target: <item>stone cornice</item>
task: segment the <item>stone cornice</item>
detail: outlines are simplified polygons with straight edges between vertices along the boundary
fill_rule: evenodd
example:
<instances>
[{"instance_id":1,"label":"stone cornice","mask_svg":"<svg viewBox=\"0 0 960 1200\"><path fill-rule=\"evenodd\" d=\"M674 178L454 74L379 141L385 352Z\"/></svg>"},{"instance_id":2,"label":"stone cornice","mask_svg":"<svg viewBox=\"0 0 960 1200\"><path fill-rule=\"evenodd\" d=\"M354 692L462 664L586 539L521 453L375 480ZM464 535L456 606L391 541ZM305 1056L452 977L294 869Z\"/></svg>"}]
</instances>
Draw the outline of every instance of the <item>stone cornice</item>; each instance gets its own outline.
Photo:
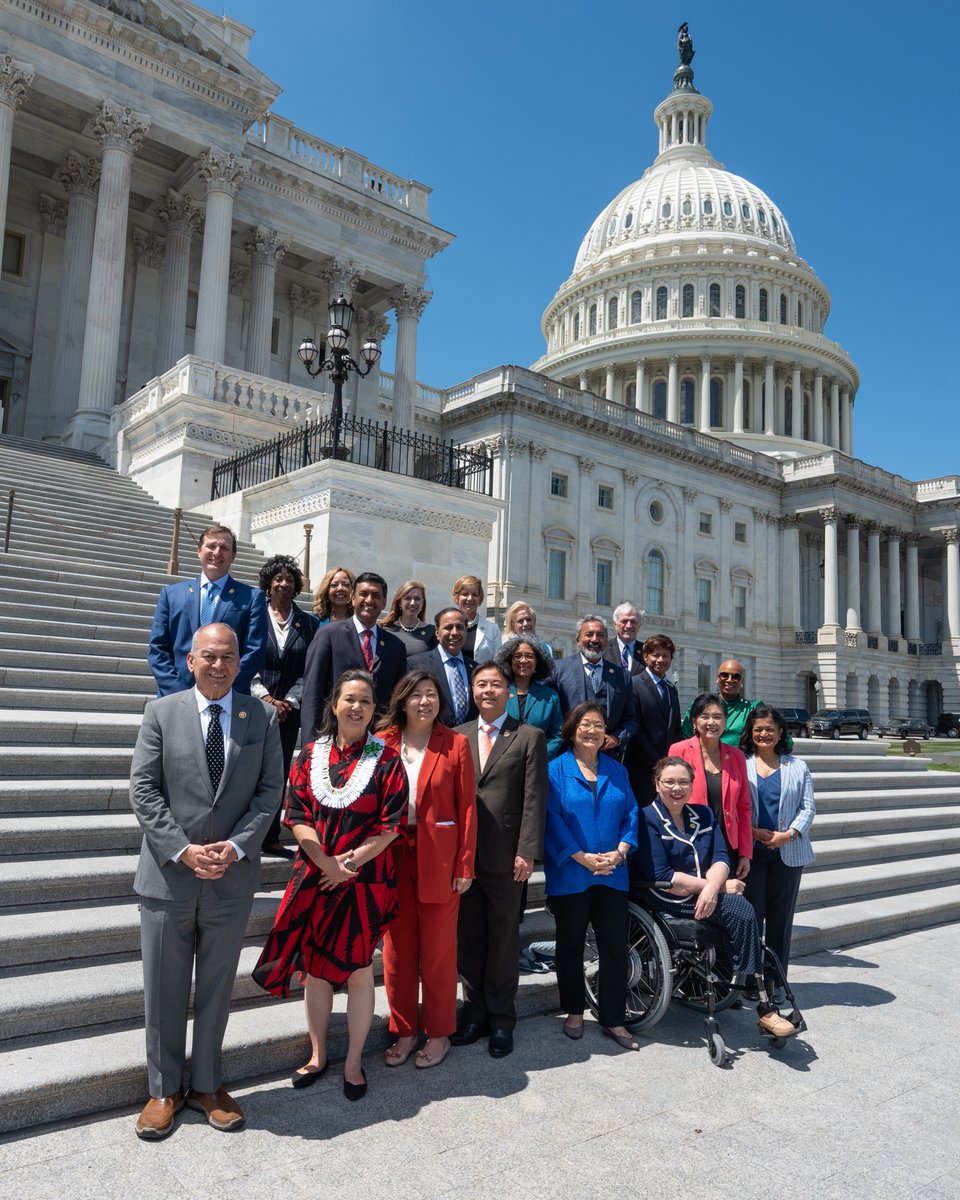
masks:
<instances>
[{"instance_id":1,"label":"stone cornice","mask_svg":"<svg viewBox=\"0 0 960 1200\"><path fill-rule=\"evenodd\" d=\"M490 521L454 514L450 512L377 499L362 491L353 492L342 488L328 487L285 504L266 509L251 518L251 530L264 529L296 519L302 516L345 511L361 515L367 518L394 520L406 525L442 530L488 540L492 535L492 525Z\"/></svg>"}]
</instances>

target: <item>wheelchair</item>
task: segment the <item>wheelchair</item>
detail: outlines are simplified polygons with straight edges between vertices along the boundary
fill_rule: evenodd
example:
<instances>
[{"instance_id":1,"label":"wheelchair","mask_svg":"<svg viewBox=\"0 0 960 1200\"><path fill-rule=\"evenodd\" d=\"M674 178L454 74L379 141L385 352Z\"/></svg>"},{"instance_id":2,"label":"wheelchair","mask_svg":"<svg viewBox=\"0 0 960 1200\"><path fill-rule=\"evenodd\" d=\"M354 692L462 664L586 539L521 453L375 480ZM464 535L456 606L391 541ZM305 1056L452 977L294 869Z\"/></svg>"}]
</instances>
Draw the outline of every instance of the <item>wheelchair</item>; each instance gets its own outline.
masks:
<instances>
[{"instance_id":1,"label":"wheelchair","mask_svg":"<svg viewBox=\"0 0 960 1200\"><path fill-rule=\"evenodd\" d=\"M723 1067L731 1060L722 1037L717 1014L735 1004L744 986L734 980L731 962L722 930L704 922L662 913L643 903L653 885L632 883L628 911L626 1027L635 1033L648 1033L665 1015L672 999L686 1007L705 1014L706 1046L712 1064ZM764 944L764 974L781 986L792 1011L787 1017L797 1034L807 1029L777 955ZM596 1017L598 1009L599 960L592 928L588 928L584 957L584 974L588 1004ZM779 1050L789 1039L775 1036L757 1024L761 1036Z\"/></svg>"}]
</instances>

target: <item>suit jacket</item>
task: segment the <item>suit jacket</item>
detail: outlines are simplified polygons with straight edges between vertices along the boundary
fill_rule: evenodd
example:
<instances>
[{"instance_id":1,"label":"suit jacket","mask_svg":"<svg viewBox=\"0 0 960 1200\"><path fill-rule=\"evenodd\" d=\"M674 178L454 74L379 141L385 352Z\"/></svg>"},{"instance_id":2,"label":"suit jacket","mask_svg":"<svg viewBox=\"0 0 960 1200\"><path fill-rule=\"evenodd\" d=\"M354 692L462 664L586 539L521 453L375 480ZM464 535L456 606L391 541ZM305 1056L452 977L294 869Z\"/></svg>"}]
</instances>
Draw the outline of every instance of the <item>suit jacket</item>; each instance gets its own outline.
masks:
<instances>
[{"instance_id":1,"label":"suit jacket","mask_svg":"<svg viewBox=\"0 0 960 1200\"><path fill-rule=\"evenodd\" d=\"M282 652L279 646L272 620L268 616L267 642L264 665L259 674L259 679L269 695L283 700L289 691L304 675L307 651L319 626L318 618L293 603L289 629ZM295 708L286 721L294 720L299 727L299 713Z\"/></svg>"},{"instance_id":2,"label":"suit jacket","mask_svg":"<svg viewBox=\"0 0 960 1200\"><path fill-rule=\"evenodd\" d=\"M454 878L473 878L477 836L476 786L473 761L467 740L438 721L434 725L418 774L416 794L416 825L417 893L421 903L446 903L450 900ZM400 729L387 730L384 739L387 745L400 752Z\"/></svg>"},{"instance_id":3,"label":"suit jacket","mask_svg":"<svg viewBox=\"0 0 960 1200\"><path fill-rule=\"evenodd\" d=\"M523 723L532 725L542 730L547 740L547 756L550 761L560 753L562 746L560 733L562 722L559 697L555 688L541 681L531 680L525 705ZM511 683L506 713L520 721L519 705L515 685Z\"/></svg>"},{"instance_id":4,"label":"suit jacket","mask_svg":"<svg viewBox=\"0 0 960 1200\"><path fill-rule=\"evenodd\" d=\"M647 669L641 654L642 641L638 639L634 644L634 654L631 661L630 676L636 676ZM603 657L623 669L620 657L618 639L613 637L605 648Z\"/></svg>"},{"instance_id":5,"label":"suit jacket","mask_svg":"<svg viewBox=\"0 0 960 1200\"><path fill-rule=\"evenodd\" d=\"M653 769L659 759L665 756L669 747L680 738L680 708L677 690L669 681L665 681L670 699L670 713L668 718L661 703L659 693L646 668L631 678L637 721L637 730L627 747L623 760L630 776L631 786L641 807L652 801L657 793L652 778Z\"/></svg>"},{"instance_id":6,"label":"suit jacket","mask_svg":"<svg viewBox=\"0 0 960 1200\"><path fill-rule=\"evenodd\" d=\"M312 640L307 653L301 709L301 723L304 744L313 741L326 704L340 675L347 669L367 670L353 617L321 626ZM394 687L406 672L406 651L400 640L382 627L377 628L377 653L374 666L375 697L378 711L385 711Z\"/></svg>"},{"instance_id":7,"label":"suit jacket","mask_svg":"<svg viewBox=\"0 0 960 1200\"><path fill-rule=\"evenodd\" d=\"M215 794L210 778L197 703L193 689L151 701L146 707L133 756L130 783L130 802L145 835L133 887L139 895L162 900L191 900L204 886L224 900L252 896L258 883L260 847L281 798L283 780L280 742L275 711L259 700L234 693L230 735L225 744L225 767ZM229 866L221 880L201 881L183 864L172 859L188 845L222 840L233 840L246 856Z\"/></svg>"},{"instance_id":8,"label":"suit jacket","mask_svg":"<svg viewBox=\"0 0 960 1200\"><path fill-rule=\"evenodd\" d=\"M779 828L782 832L792 828L797 829L800 835L797 839L789 841L779 848L779 853L786 866L803 867L813 862L815 857L810 842L809 831L816 813L812 776L807 765L802 759L786 753L780 759L781 790L779 806ZM750 788L753 824L759 824L759 806L757 788L756 758L752 755L746 759L747 778Z\"/></svg>"},{"instance_id":9,"label":"suit jacket","mask_svg":"<svg viewBox=\"0 0 960 1200\"><path fill-rule=\"evenodd\" d=\"M482 663L491 661L501 646L501 633L495 622L488 618L478 616L472 657L475 662Z\"/></svg>"},{"instance_id":10,"label":"suit jacket","mask_svg":"<svg viewBox=\"0 0 960 1200\"><path fill-rule=\"evenodd\" d=\"M541 858L548 783L545 735L532 725L520 725L514 718L507 716L496 739L483 771L479 768L478 721L472 721L462 725L456 730L468 738L476 776L477 822L477 868L487 873L512 873L515 857Z\"/></svg>"},{"instance_id":11,"label":"suit jacket","mask_svg":"<svg viewBox=\"0 0 960 1200\"><path fill-rule=\"evenodd\" d=\"M441 701L440 721L451 726L455 720L453 698L449 684L449 671L442 658L439 647L430 651L413 655L407 659L407 670L420 669L430 670L437 682ZM464 721L475 719L478 714L473 698L470 680L473 670L477 664L472 658L462 654L467 676L466 685L468 700L468 709Z\"/></svg>"},{"instance_id":12,"label":"suit jacket","mask_svg":"<svg viewBox=\"0 0 960 1200\"><path fill-rule=\"evenodd\" d=\"M619 738L621 755L626 745L635 732L637 726L633 694L622 667L601 658L606 689L607 732ZM596 699L588 682L579 650L557 662L555 687L559 695L561 710L564 716L580 702Z\"/></svg>"},{"instance_id":13,"label":"suit jacket","mask_svg":"<svg viewBox=\"0 0 960 1200\"><path fill-rule=\"evenodd\" d=\"M157 683L159 697L194 688L195 681L185 662L194 634L200 626L200 589L204 581L202 577L167 585L160 592L151 629L148 651L148 663ZM227 575L223 580L220 599L216 612L216 621L230 626L236 633L241 653L240 670L234 685L235 691L248 695L253 677L261 670L264 661L268 620L264 593Z\"/></svg>"},{"instance_id":14,"label":"suit jacket","mask_svg":"<svg viewBox=\"0 0 960 1200\"><path fill-rule=\"evenodd\" d=\"M737 855L751 858L753 853L752 817L751 798L744 755L737 749L721 742L721 791L724 828L731 848ZM703 761L698 738L694 737L670 745L668 755L677 755L690 763L694 770L693 787L689 803L709 807ZM731 862L731 875L736 870L736 862Z\"/></svg>"}]
</instances>

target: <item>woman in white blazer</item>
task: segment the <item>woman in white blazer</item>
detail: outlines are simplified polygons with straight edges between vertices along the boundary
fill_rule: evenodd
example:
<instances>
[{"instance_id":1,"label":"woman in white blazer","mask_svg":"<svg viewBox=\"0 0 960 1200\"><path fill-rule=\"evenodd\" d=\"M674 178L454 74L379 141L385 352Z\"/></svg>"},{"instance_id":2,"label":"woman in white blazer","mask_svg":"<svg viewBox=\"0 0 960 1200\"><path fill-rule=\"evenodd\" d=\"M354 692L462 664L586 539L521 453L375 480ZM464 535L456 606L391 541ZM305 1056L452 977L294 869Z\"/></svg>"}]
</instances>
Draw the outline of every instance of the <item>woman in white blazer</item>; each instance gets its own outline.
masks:
<instances>
[{"instance_id":1,"label":"woman in white blazer","mask_svg":"<svg viewBox=\"0 0 960 1200\"><path fill-rule=\"evenodd\" d=\"M454 602L464 615L467 627L465 639L462 648L463 654L472 659L478 664L491 661L501 646L501 636L499 628L493 621L480 615L479 607L483 600L484 594L480 579L472 575L464 575L453 584L452 595Z\"/></svg>"},{"instance_id":2,"label":"woman in white blazer","mask_svg":"<svg viewBox=\"0 0 960 1200\"><path fill-rule=\"evenodd\" d=\"M751 795L754 844L752 867L746 881L745 895L754 907L759 927L768 947L776 953L787 975L793 921L803 868L815 859L808 834L816 813L812 778L805 761L788 753L789 742L784 719L777 709L761 704L748 715L740 747L746 757L747 775ZM774 983L772 979L766 982L771 995Z\"/></svg>"}]
</instances>

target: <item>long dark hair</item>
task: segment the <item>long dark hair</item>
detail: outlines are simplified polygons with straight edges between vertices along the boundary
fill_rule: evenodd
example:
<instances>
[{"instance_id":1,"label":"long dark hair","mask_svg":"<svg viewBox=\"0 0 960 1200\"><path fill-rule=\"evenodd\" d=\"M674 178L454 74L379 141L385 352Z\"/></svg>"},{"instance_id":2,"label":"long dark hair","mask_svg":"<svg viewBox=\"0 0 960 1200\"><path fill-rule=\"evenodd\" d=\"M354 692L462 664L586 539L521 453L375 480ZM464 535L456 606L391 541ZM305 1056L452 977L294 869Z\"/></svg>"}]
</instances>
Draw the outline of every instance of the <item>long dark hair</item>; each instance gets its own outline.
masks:
<instances>
[{"instance_id":1,"label":"long dark hair","mask_svg":"<svg viewBox=\"0 0 960 1200\"><path fill-rule=\"evenodd\" d=\"M740 749L747 756L753 755L757 752L752 737L752 733L755 722L759 719L768 719L774 722L779 730L779 735L773 751L779 756L790 753L791 748L784 718L777 708L766 705L759 705L748 714L740 741Z\"/></svg>"},{"instance_id":2,"label":"long dark hair","mask_svg":"<svg viewBox=\"0 0 960 1200\"><path fill-rule=\"evenodd\" d=\"M332 695L325 709L317 731L317 737L335 737L337 732L338 724L333 710L340 697L344 688L350 683L361 682L369 687L372 700L376 703L375 683L372 675L364 669L350 668L342 673L335 683ZM371 719L366 732L369 733L375 716L371 714Z\"/></svg>"},{"instance_id":3,"label":"long dark hair","mask_svg":"<svg viewBox=\"0 0 960 1200\"><path fill-rule=\"evenodd\" d=\"M376 727L377 732L381 733L393 728L404 729L407 724L407 715L405 711L405 702L419 685L426 682L431 683L436 689L441 711L443 707L443 695L437 679L432 671L419 667L409 672L400 679L393 690L386 710ZM439 713L433 724L440 723Z\"/></svg>"}]
</instances>

